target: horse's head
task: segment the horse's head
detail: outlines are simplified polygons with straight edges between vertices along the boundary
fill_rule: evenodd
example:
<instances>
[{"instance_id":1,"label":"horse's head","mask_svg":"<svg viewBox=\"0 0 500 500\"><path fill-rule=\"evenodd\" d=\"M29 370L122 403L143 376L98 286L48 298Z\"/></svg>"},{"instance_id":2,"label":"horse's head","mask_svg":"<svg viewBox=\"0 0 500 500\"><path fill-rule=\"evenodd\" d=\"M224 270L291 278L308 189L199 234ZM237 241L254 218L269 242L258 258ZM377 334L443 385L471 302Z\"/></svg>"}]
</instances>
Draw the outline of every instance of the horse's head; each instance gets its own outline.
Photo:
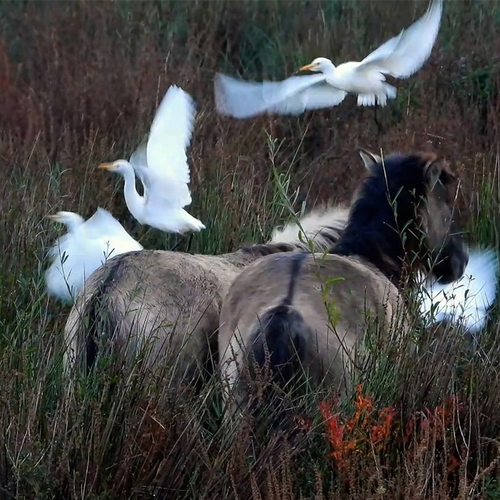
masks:
<instances>
[{"instance_id":1,"label":"horse's head","mask_svg":"<svg viewBox=\"0 0 500 500\"><path fill-rule=\"evenodd\" d=\"M469 256L467 246L460 236L453 232L453 219L454 205L458 182L457 178L451 171L447 162L433 155L421 154L421 158L426 192L423 202L419 204L420 226L424 239L424 243L428 250L431 258L425 261L430 264L429 269L439 282L445 284L459 279L463 274L467 265Z\"/></svg>"},{"instance_id":2,"label":"horse's head","mask_svg":"<svg viewBox=\"0 0 500 500\"><path fill-rule=\"evenodd\" d=\"M384 178L394 210L398 230L402 233L403 245L405 253L427 271L432 273L439 282L445 284L460 278L463 274L468 262L468 249L461 237L453 231L453 213L458 181L445 160L433 154L423 153L408 155L392 155L385 159L366 151L359 151L366 168L372 173ZM413 215L409 212L413 206Z\"/></svg>"}]
</instances>

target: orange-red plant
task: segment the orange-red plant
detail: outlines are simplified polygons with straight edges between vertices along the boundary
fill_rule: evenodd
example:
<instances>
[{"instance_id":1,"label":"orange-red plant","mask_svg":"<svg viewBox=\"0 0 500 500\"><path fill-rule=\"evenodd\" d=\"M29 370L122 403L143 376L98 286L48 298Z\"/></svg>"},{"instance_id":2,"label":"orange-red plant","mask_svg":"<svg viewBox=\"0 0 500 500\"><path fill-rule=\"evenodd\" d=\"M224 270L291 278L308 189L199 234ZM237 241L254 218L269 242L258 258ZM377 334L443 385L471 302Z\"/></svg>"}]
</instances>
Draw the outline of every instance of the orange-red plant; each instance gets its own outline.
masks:
<instances>
[{"instance_id":1,"label":"orange-red plant","mask_svg":"<svg viewBox=\"0 0 500 500\"><path fill-rule=\"evenodd\" d=\"M381 410L379 414L379 421L372 426L370 436L371 442L375 445L383 444L389 437L391 432L391 428L395 417L397 415L397 411L393 408L388 408L386 407Z\"/></svg>"},{"instance_id":2,"label":"orange-red plant","mask_svg":"<svg viewBox=\"0 0 500 500\"><path fill-rule=\"evenodd\" d=\"M387 450L388 446L399 438L406 447L411 441L414 445L407 449L408 457L411 461L412 453L410 449L418 449L420 445L431 436L434 441L442 441L453 420L454 416L462 406L455 397L449 399L442 405L437 406L432 410L425 408L423 412L417 412L409 417L401 435L395 433L395 418L398 414L397 409L390 407L384 407L378 411L374 407L372 399L362 393L362 386L358 385L355 403L355 411L353 417L342 420L340 412L333 413L332 405L326 402L321 402L319 408L326 426L326 435L332 450L331 454L339 471L346 471L355 455L373 450L379 452ZM452 472L461 466L461 461L453 451L446 457L448 472ZM415 431L419 422L419 432Z\"/></svg>"},{"instance_id":3,"label":"orange-red plant","mask_svg":"<svg viewBox=\"0 0 500 500\"><path fill-rule=\"evenodd\" d=\"M339 413L333 414L330 406L327 402L320 403L320 411L326 424L328 441L333 450L331 454L335 461L337 468L345 470L349 463L352 452L359 453L366 443L373 445L382 450L387 443L390 434L393 422L397 412L394 408L385 407L379 412L374 411L372 399L363 394L362 387L358 384L354 416L343 425Z\"/></svg>"},{"instance_id":4,"label":"orange-red plant","mask_svg":"<svg viewBox=\"0 0 500 500\"><path fill-rule=\"evenodd\" d=\"M349 453L354 449L356 445L355 441L344 439L346 427L340 421L340 414L332 414L331 408L329 404L323 401L320 405L320 410L324 420L325 420L327 431L327 436L333 451L331 454L339 468L343 468L347 466Z\"/></svg>"}]
</instances>

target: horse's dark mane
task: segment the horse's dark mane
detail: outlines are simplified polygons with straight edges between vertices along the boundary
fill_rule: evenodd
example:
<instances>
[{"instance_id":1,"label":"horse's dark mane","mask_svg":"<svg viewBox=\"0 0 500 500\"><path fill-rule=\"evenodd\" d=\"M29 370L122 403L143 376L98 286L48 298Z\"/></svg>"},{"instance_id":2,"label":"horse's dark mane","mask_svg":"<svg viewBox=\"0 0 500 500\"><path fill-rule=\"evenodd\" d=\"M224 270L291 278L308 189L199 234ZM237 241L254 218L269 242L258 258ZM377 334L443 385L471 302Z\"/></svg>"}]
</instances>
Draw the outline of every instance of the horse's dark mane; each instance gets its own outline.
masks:
<instances>
[{"instance_id":1,"label":"horse's dark mane","mask_svg":"<svg viewBox=\"0 0 500 500\"><path fill-rule=\"evenodd\" d=\"M330 243L332 247L337 244L345 228L339 223L337 226L328 225L321 229L319 233L324 240Z\"/></svg>"},{"instance_id":2,"label":"horse's dark mane","mask_svg":"<svg viewBox=\"0 0 500 500\"><path fill-rule=\"evenodd\" d=\"M294 245L287 243L265 243L263 244L258 244L243 246L240 250L244 253L249 255L258 257L272 254L277 253L286 252L290 252L296 250L296 248Z\"/></svg>"},{"instance_id":3,"label":"horse's dark mane","mask_svg":"<svg viewBox=\"0 0 500 500\"><path fill-rule=\"evenodd\" d=\"M422 197L426 196L425 165L429 159L422 155L392 155L386 158L383 163L374 164L371 168L371 174L364 179L357 198L352 207L346 228L337 245L332 248L331 253L342 255L358 255L368 260L384 273L393 283L398 283L401 277L403 261L405 251L401 235L404 229L406 234L415 229L417 212L416 205Z\"/></svg>"},{"instance_id":4,"label":"horse's dark mane","mask_svg":"<svg viewBox=\"0 0 500 500\"><path fill-rule=\"evenodd\" d=\"M311 251L308 242L304 240L303 242L298 240L294 243L288 243L270 242L262 244L258 244L246 245L240 248L243 253L249 255L256 257L264 256L276 253L299 251ZM340 221L335 225L326 225L321 227L313 237L313 247L316 252L325 251L337 244L344 228L342 223Z\"/></svg>"}]
</instances>

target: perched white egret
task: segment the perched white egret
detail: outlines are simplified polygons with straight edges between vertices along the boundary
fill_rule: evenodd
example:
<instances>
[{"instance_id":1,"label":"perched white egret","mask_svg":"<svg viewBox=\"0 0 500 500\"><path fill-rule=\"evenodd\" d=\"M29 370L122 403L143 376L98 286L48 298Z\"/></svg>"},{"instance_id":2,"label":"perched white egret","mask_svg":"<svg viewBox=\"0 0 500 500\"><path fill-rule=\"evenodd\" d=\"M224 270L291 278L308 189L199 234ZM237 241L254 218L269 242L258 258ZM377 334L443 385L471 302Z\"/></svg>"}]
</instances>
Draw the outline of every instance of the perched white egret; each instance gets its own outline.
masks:
<instances>
[{"instance_id":1,"label":"perched white egret","mask_svg":"<svg viewBox=\"0 0 500 500\"><path fill-rule=\"evenodd\" d=\"M177 86L171 86L161 102L151 127L147 143L140 146L130 157L130 162L122 159L109 163L104 163L97 167L118 173L124 177L124 194L126 203L129 210L139 223L149 225L163 231L172 233L197 232L205 228L204 224L182 208L192 203L191 193L187 185L190 181L190 172L185 151L190 142L195 114L195 106L191 96ZM135 174L140 178L144 188L144 196L140 196L135 187Z\"/></svg>"},{"instance_id":2,"label":"perched white egret","mask_svg":"<svg viewBox=\"0 0 500 500\"><path fill-rule=\"evenodd\" d=\"M434 282L424 283L421 294L420 309L422 315L428 322L445 320L451 322L463 324L467 331L473 334L483 327L487 318L487 311L495 299L498 280L498 259L496 251L492 249L475 249L469 253L469 261L462 278L454 282L444 285Z\"/></svg>"},{"instance_id":3,"label":"perched white egret","mask_svg":"<svg viewBox=\"0 0 500 500\"><path fill-rule=\"evenodd\" d=\"M335 66L329 59L322 57L316 58L309 64L300 68L300 71L309 70L319 74L303 76L293 76L280 82L246 82L221 74L216 75L214 86L217 111L221 114L238 118L246 118L266 112L270 113L298 115L309 109L318 109L337 105L342 102L348 93L357 94L357 104L361 106L385 106L388 99L395 99L397 91L395 87L387 83L385 75L389 75L395 78L408 78L421 68L430 55L439 30L443 7L443 0L432 0L426 13L409 27L377 48L360 62L348 62Z\"/></svg>"},{"instance_id":4,"label":"perched white egret","mask_svg":"<svg viewBox=\"0 0 500 500\"><path fill-rule=\"evenodd\" d=\"M116 219L106 210L98 208L95 214L86 221L77 213L62 211L48 217L69 227L68 232L59 238L53 246L48 250L48 256L52 263L45 273L46 288L48 294L64 302L72 303L88 277L108 259L120 254L143 249L142 245L133 239Z\"/></svg>"}]
</instances>

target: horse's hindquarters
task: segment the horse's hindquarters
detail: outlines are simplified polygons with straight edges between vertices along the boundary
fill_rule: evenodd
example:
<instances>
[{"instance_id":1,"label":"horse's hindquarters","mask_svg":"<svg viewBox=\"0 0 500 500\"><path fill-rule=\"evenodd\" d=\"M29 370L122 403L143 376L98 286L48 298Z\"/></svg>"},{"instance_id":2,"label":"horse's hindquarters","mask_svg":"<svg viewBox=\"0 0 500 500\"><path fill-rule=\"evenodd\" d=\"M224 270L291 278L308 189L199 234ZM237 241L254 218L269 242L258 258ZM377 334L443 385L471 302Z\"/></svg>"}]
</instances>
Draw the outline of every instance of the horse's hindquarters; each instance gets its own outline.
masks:
<instances>
[{"instance_id":1,"label":"horse's hindquarters","mask_svg":"<svg viewBox=\"0 0 500 500\"><path fill-rule=\"evenodd\" d=\"M68 368L74 367L86 369L94 364L95 358L109 354L117 357L118 361L128 368L146 370L150 379L157 369L166 376L161 378L165 386L187 383L202 376L205 380L211 371L212 355L216 356L217 346L216 337L218 328L222 294L238 268L219 257L190 255L172 252L154 252L144 251L116 257L97 270L85 283L85 287L70 313L65 330L66 342L68 346L65 362Z\"/></svg>"},{"instance_id":2,"label":"horse's hindquarters","mask_svg":"<svg viewBox=\"0 0 500 500\"><path fill-rule=\"evenodd\" d=\"M383 276L360 260L335 255L281 254L268 256L249 266L238 275L223 302L219 336L220 368L226 384L225 398L233 397L236 404L245 405L249 398L249 383L244 380L252 375L251 362L252 358L261 367L267 364L274 377L304 371L315 385L326 383L334 387L344 387L354 366L352 357L354 348L364 336L369 321L376 317L385 329L392 322L399 300L399 295L395 287ZM292 371L283 369L286 362L293 362Z\"/></svg>"}]
</instances>

